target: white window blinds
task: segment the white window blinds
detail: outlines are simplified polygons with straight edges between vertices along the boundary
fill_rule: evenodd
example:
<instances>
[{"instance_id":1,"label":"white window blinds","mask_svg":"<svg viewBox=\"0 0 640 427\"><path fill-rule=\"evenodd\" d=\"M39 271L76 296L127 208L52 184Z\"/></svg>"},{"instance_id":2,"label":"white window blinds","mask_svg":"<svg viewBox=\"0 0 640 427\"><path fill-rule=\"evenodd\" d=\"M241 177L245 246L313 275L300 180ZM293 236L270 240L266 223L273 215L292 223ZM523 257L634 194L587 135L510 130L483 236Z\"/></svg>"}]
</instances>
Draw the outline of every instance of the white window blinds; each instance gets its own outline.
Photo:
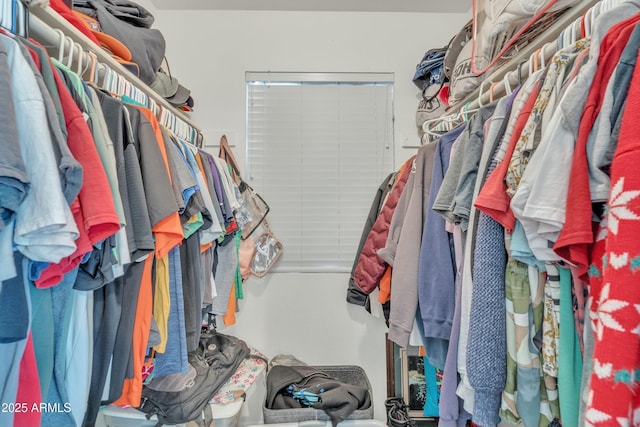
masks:
<instances>
[{"instance_id":1,"label":"white window blinds","mask_svg":"<svg viewBox=\"0 0 640 427\"><path fill-rule=\"evenodd\" d=\"M285 252L274 270L282 272L348 272L351 268L365 221L376 190L382 181L393 169L393 74L247 73L247 169L250 184L262 195L271 207L268 219L273 230L283 243Z\"/></svg>"}]
</instances>

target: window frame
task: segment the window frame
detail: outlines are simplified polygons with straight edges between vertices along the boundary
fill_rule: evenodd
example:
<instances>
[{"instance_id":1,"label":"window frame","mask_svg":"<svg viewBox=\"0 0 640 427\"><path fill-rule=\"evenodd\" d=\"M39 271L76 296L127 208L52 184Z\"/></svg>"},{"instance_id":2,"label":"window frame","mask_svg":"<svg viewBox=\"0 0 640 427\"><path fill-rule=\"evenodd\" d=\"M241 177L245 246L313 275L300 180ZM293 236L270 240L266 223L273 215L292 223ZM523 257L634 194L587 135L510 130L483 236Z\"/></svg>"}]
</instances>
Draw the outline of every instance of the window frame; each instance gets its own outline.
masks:
<instances>
[{"instance_id":1,"label":"window frame","mask_svg":"<svg viewBox=\"0 0 640 427\"><path fill-rule=\"evenodd\" d=\"M341 85L358 86L383 86L388 88L387 102L389 106L385 121L389 128L385 130L384 148L389 154L379 156L381 162L386 161L385 168L379 172L379 182L371 184L372 190L371 194L366 196L372 200L375 190L385 177L394 170L395 158L395 135L394 92L395 84L394 73L348 72L337 73L333 72L322 73L312 72L245 72L246 111L245 129L247 137L245 141L245 163L249 182L260 192L260 186L253 183L254 171L252 164L250 126L251 91L252 86L265 85L288 85L292 86L315 85L328 85L337 86ZM271 271L275 273L347 273L351 271L353 260L347 263L344 258L336 257L336 266L328 265L321 267L314 265L281 265L287 251L287 243L283 240L284 248L283 256ZM362 207L363 213L359 227L357 239L352 243L354 251L357 251L360 235L370 208L370 204ZM274 232L278 237L278 230L272 226ZM305 260L299 260L300 264L304 264ZM268 195L266 199L269 204Z\"/></svg>"}]
</instances>

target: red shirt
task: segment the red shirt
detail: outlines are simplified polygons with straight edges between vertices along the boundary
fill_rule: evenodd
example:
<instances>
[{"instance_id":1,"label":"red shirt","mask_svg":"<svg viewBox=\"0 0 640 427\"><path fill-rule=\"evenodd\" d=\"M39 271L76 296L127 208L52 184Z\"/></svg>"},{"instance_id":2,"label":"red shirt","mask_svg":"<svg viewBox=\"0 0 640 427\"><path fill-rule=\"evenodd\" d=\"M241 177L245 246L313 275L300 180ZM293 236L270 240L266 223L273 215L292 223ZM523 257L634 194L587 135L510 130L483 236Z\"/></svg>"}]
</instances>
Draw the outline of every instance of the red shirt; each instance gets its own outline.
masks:
<instances>
[{"instance_id":1,"label":"red shirt","mask_svg":"<svg viewBox=\"0 0 640 427\"><path fill-rule=\"evenodd\" d=\"M17 410L14 414L14 427L26 427L39 426L41 422L40 404L43 400L41 394L38 369L35 354L31 332L29 332L25 349L20 364L18 386L16 401L19 405L20 410Z\"/></svg>"},{"instance_id":2,"label":"red shirt","mask_svg":"<svg viewBox=\"0 0 640 427\"><path fill-rule=\"evenodd\" d=\"M591 318L595 335L593 359L594 368L590 380L590 397L585 416L591 425L601 427L616 425L640 425L640 383L637 378L640 371L640 288L638 284L640 264L640 172L638 166L640 162L640 119L640 68L636 65L631 82L622 119L618 144L611 166L611 189L606 220L596 242L592 253L594 264L591 268Z\"/></svg>"},{"instance_id":3,"label":"red shirt","mask_svg":"<svg viewBox=\"0 0 640 427\"><path fill-rule=\"evenodd\" d=\"M586 148L590 131L600 110L608 82L618 62L636 24L640 19L640 14L614 25L603 39L601 43L597 69L587 99L578 131L569 183L569 191L567 197L565 224L554 246L554 251L562 258L577 266L580 276L585 278L590 262L589 255L593 241L594 224L592 222L592 209Z\"/></svg>"}]
</instances>

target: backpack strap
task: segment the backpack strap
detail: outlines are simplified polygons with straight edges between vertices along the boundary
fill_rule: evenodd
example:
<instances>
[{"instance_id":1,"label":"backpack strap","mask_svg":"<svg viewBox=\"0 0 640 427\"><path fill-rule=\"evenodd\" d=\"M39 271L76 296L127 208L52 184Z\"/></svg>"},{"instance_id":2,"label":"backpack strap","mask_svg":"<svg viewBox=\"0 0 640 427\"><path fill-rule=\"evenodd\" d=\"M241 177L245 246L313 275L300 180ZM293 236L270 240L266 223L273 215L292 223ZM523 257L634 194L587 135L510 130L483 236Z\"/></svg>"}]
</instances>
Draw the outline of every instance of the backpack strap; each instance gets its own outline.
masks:
<instances>
[{"instance_id":1,"label":"backpack strap","mask_svg":"<svg viewBox=\"0 0 640 427\"><path fill-rule=\"evenodd\" d=\"M213 417L211 406L208 402L199 417L192 421L200 427L214 427L215 423Z\"/></svg>"},{"instance_id":2,"label":"backpack strap","mask_svg":"<svg viewBox=\"0 0 640 427\"><path fill-rule=\"evenodd\" d=\"M222 135L220 140L220 144L219 157L225 161L231 168L232 175L233 179L237 182L240 178L240 170L236 159L228 143L226 135Z\"/></svg>"},{"instance_id":3,"label":"backpack strap","mask_svg":"<svg viewBox=\"0 0 640 427\"><path fill-rule=\"evenodd\" d=\"M204 409L204 427L213 427L214 425L213 415L212 411L211 406L210 404L207 404Z\"/></svg>"},{"instance_id":4,"label":"backpack strap","mask_svg":"<svg viewBox=\"0 0 640 427\"><path fill-rule=\"evenodd\" d=\"M252 354L250 353L247 357L250 359L254 359L263 361L267 366L269 361L266 357L256 354Z\"/></svg>"}]
</instances>

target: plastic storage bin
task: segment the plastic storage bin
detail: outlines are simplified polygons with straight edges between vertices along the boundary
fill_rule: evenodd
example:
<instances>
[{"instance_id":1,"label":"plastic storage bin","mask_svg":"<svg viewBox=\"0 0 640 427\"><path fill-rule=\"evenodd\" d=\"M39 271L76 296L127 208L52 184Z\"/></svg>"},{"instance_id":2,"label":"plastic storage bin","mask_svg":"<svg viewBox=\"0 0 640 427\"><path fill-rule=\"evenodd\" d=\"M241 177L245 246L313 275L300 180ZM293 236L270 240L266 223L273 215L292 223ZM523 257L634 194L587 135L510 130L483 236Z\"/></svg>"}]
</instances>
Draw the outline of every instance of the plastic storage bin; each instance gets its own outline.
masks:
<instances>
[{"instance_id":1,"label":"plastic storage bin","mask_svg":"<svg viewBox=\"0 0 640 427\"><path fill-rule=\"evenodd\" d=\"M381 421L373 419L369 419L353 420L349 419L343 421L338 424L339 427L386 427L385 423ZM292 422L288 423L270 424L267 426L272 427L332 427L331 421L311 420L310 421ZM251 427L263 427L267 425L252 425Z\"/></svg>"},{"instance_id":2,"label":"plastic storage bin","mask_svg":"<svg viewBox=\"0 0 640 427\"><path fill-rule=\"evenodd\" d=\"M106 427L154 427L158 421L155 415L148 420L143 412L139 411L134 408L123 408L116 406L112 406L110 405L101 410L101 413L104 417ZM186 424L180 424L175 427L184 427Z\"/></svg>"},{"instance_id":3,"label":"plastic storage bin","mask_svg":"<svg viewBox=\"0 0 640 427\"><path fill-rule=\"evenodd\" d=\"M371 405L367 408L355 410L346 420L369 420L373 421L374 414L373 407L373 395L371 385L365 372L361 367L353 365L338 365L334 366L315 366L313 367L344 383L366 387L371 398ZM295 423L312 420L329 421L329 416L322 410L311 408L271 409L263 406L264 420L265 424L270 424ZM352 427L369 427L365 425L357 426Z\"/></svg>"},{"instance_id":4,"label":"plastic storage bin","mask_svg":"<svg viewBox=\"0 0 640 427\"><path fill-rule=\"evenodd\" d=\"M107 406L101 411L104 416L106 427L154 427L158 421L155 415L148 419L144 413L133 408L123 408L115 406ZM212 411L214 422L216 427L237 427L240 415L240 411L244 401L242 398L227 404L210 404ZM174 427L185 427L187 424L179 424Z\"/></svg>"},{"instance_id":5,"label":"plastic storage bin","mask_svg":"<svg viewBox=\"0 0 640 427\"><path fill-rule=\"evenodd\" d=\"M237 427L240 414L244 401L242 398L227 404L211 404L212 413L215 427Z\"/></svg>"},{"instance_id":6,"label":"plastic storage bin","mask_svg":"<svg viewBox=\"0 0 640 427\"><path fill-rule=\"evenodd\" d=\"M246 392L245 401L241 409L238 422L239 427L264 423L263 412L263 408L266 397L266 364L264 368L251 386Z\"/></svg>"}]
</instances>

